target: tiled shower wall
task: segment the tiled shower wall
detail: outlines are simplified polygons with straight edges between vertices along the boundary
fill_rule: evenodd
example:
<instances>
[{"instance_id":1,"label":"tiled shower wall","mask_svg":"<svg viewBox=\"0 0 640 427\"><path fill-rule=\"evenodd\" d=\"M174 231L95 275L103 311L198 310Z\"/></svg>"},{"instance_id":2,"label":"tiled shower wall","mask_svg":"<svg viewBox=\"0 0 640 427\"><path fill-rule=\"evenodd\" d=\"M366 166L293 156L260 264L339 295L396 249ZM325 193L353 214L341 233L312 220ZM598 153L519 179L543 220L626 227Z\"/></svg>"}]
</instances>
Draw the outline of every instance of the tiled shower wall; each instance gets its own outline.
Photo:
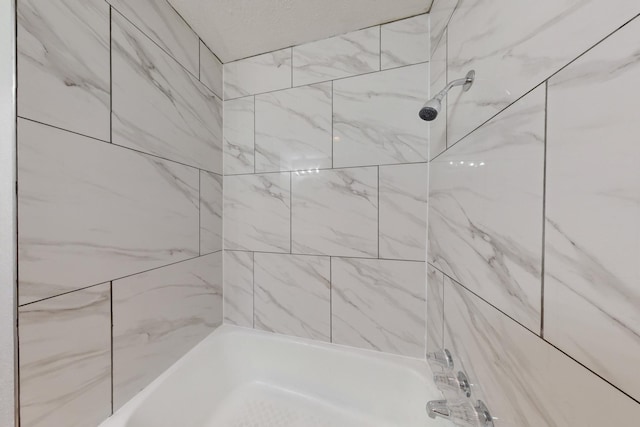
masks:
<instances>
[{"instance_id":1,"label":"tiled shower wall","mask_svg":"<svg viewBox=\"0 0 640 427\"><path fill-rule=\"evenodd\" d=\"M478 78L469 92L451 91L446 112L431 127L428 245L429 279L428 295L429 349L450 348L460 369L465 370L474 386L473 398L485 400L496 420L496 426L636 426L640 417L640 245L640 157L637 80L640 75L640 6L636 0L546 1L537 2L436 0L431 13L431 90L439 90L445 83L475 68Z\"/></svg>"},{"instance_id":2,"label":"tiled shower wall","mask_svg":"<svg viewBox=\"0 0 640 427\"><path fill-rule=\"evenodd\" d=\"M96 426L222 322L222 65L165 0L18 0L18 51L19 345L21 426Z\"/></svg>"},{"instance_id":3,"label":"tiled shower wall","mask_svg":"<svg viewBox=\"0 0 640 427\"><path fill-rule=\"evenodd\" d=\"M428 95L429 16L422 15L225 64L224 100L224 163L225 185L224 208L225 321L237 325L342 344L418 357L425 352L425 253L428 141L428 126L417 114Z\"/></svg>"}]
</instances>

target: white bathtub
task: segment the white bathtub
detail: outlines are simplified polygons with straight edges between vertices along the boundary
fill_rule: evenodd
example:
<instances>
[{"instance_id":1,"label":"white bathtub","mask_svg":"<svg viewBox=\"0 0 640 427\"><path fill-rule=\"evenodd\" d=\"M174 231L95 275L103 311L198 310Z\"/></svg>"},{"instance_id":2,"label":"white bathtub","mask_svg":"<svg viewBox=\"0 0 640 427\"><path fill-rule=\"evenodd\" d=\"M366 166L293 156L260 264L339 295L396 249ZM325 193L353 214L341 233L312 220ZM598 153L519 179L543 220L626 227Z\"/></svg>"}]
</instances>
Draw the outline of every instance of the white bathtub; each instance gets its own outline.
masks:
<instances>
[{"instance_id":1,"label":"white bathtub","mask_svg":"<svg viewBox=\"0 0 640 427\"><path fill-rule=\"evenodd\" d=\"M441 397L433 385L428 365L422 361L276 335L237 327L223 326L213 333L103 423L101 427L407 427L451 426L447 421L428 419L425 410L426 401Z\"/></svg>"}]
</instances>

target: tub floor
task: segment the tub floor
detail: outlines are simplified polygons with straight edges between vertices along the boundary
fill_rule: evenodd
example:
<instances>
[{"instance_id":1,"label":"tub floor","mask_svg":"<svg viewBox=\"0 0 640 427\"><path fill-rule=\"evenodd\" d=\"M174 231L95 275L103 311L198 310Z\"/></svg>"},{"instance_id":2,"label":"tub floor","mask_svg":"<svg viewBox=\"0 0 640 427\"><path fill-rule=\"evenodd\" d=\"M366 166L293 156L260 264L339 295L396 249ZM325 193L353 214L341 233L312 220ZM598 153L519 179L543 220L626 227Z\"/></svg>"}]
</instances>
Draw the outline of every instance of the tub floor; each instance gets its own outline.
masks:
<instances>
[{"instance_id":1,"label":"tub floor","mask_svg":"<svg viewBox=\"0 0 640 427\"><path fill-rule=\"evenodd\" d=\"M212 417L204 426L209 427L335 427L339 426L352 427L394 427L389 424L374 420L364 414L356 413L333 403L280 387L268 384L256 382L247 385L238 389L223 401Z\"/></svg>"}]
</instances>

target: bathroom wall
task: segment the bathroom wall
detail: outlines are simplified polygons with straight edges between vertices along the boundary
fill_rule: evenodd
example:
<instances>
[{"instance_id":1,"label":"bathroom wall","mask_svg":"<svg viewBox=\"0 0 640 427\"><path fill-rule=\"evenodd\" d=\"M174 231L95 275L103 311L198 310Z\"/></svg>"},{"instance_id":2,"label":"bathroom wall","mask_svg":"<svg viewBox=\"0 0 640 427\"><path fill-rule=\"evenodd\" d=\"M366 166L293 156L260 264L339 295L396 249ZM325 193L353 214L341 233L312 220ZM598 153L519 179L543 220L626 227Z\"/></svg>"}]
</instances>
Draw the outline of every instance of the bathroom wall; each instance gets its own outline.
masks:
<instances>
[{"instance_id":1,"label":"bathroom wall","mask_svg":"<svg viewBox=\"0 0 640 427\"><path fill-rule=\"evenodd\" d=\"M635 425L640 413L640 371L640 295L639 284L640 180L637 112L640 104L634 84L640 74L640 7L636 1L548 1L536 2L436 0L431 13L431 90L439 90L445 81L462 77L470 69L476 69L477 79L469 92L452 91L448 97L446 111L431 127L428 245L429 278L428 293L428 349L449 348L474 385L473 398L485 400L498 426Z\"/></svg>"},{"instance_id":2,"label":"bathroom wall","mask_svg":"<svg viewBox=\"0 0 640 427\"><path fill-rule=\"evenodd\" d=\"M19 349L21 426L96 426L222 322L222 65L165 0L52 0L48 1L18 0L18 91Z\"/></svg>"},{"instance_id":3,"label":"bathroom wall","mask_svg":"<svg viewBox=\"0 0 640 427\"><path fill-rule=\"evenodd\" d=\"M225 322L284 334L423 358L425 347L425 252L428 140L428 125L416 115L428 94L429 16L422 15L225 64L224 100L224 210Z\"/></svg>"}]
</instances>

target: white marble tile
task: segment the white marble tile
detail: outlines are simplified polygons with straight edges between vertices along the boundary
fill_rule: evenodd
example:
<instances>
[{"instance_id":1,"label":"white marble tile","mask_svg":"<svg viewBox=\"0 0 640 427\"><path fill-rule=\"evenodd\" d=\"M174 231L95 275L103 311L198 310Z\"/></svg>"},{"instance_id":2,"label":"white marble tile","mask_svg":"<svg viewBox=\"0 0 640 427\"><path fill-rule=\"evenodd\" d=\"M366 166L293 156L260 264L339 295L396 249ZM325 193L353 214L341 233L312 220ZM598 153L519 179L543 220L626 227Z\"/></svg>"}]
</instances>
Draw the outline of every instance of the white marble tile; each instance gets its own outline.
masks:
<instances>
[{"instance_id":1,"label":"white marble tile","mask_svg":"<svg viewBox=\"0 0 640 427\"><path fill-rule=\"evenodd\" d=\"M18 32L18 115L107 141L110 137L109 8L103 0L52 0L48 1L22 0L17 2Z\"/></svg>"},{"instance_id":2,"label":"white marble tile","mask_svg":"<svg viewBox=\"0 0 640 427\"><path fill-rule=\"evenodd\" d=\"M222 323L222 251L212 254L161 268L113 282L113 369L114 409L116 410L170 366Z\"/></svg>"},{"instance_id":3,"label":"white marble tile","mask_svg":"<svg viewBox=\"0 0 640 427\"><path fill-rule=\"evenodd\" d=\"M247 327L253 327L253 315L254 283L253 279L254 273L253 264L255 255L251 252L224 250L224 322L227 323Z\"/></svg>"},{"instance_id":4,"label":"white marble tile","mask_svg":"<svg viewBox=\"0 0 640 427\"><path fill-rule=\"evenodd\" d=\"M513 102L640 12L640 7L637 0L617 0L614 7L609 0L544 0L533 2L515 2L511 0L460 1L448 27L448 37L449 79L461 78L471 69L475 69L477 80L469 92L463 93L460 89L450 94L448 108L448 144L452 144Z\"/></svg>"},{"instance_id":5,"label":"white marble tile","mask_svg":"<svg viewBox=\"0 0 640 427\"><path fill-rule=\"evenodd\" d=\"M20 378L20 419L22 427L47 427L54 426L77 427L95 427L111 414L111 346L110 285L107 283L21 307L18 314L19 330Z\"/></svg>"},{"instance_id":6,"label":"white marble tile","mask_svg":"<svg viewBox=\"0 0 640 427\"><path fill-rule=\"evenodd\" d=\"M254 152L255 124L254 110L255 106L255 102L254 97L246 97L224 102L224 174L230 174L253 173L255 156Z\"/></svg>"},{"instance_id":7,"label":"white marble tile","mask_svg":"<svg viewBox=\"0 0 640 427\"><path fill-rule=\"evenodd\" d=\"M425 262L379 260L369 260L350 258L332 258L332 334L334 343L342 344L416 357L424 357L425 349Z\"/></svg>"},{"instance_id":8,"label":"white marble tile","mask_svg":"<svg viewBox=\"0 0 640 427\"><path fill-rule=\"evenodd\" d=\"M379 254L380 258L426 261L426 237L428 186L429 171L427 163L385 166L380 166L379 173Z\"/></svg>"},{"instance_id":9,"label":"white marble tile","mask_svg":"<svg viewBox=\"0 0 640 427\"><path fill-rule=\"evenodd\" d=\"M291 87L292 83L292 52L291 48L284 49L224 64L224 99L226 100L261 93L278 90Z\"/></svg>"},{"instance_id":10,"label":"white marble tile","mask_svg":"<svg viewBox=\"0 0 640 427\"><path fill-rule=\"evenodd\" d=\"M21 119L18 124L19 140L19 250L20 272L19 297L22 304L189 258L198 255L198 170L43 125Z\"/></svg>"},{"instance_id":11,"label":"white marble tile","mask_svg":"<svg viewBox=\"0 0 640 427\"><path fill-rule=\"evenodd\" d=\"M428 64L419 64L362 76L345 79L334 82L334 167L357 166L418 162L427 161L428 141L428 124L419 118L418 113L428 96Z\"/></svg>"},{"instance_id":12,"label":"white marble tile","mask_svg":"<svg viewBox=\"0 0 640 427\"><path fill-rule=\"evenodd\" d=\"M273 332L325 341L330 341L330 273L331 269L329 257L297 255L271 254L255 253L255 303L254 316L256 328Z\"/></svg>"},{"instance_id":13,"label":"white marble tile","mask_svg":"<svg viewBox=\"0 0 640 427\"><path fill-rule=\"evenodd\" d=\"M436 267L488 301L536 333L540 332L542 247L545 108L545 87L540 86L479 129L430 163L430 176L428 250L429 261Z\"/></svg>"},{"instance_id":14,"label":"white marble tile","mask_svg":"<svg viewBox=\"0 0 640 427\"><path fill-rule=\"evenodd\" d=\"M223 245L222 240L223 198L223 178L221 175L200 171L200 254L202 255L221 250Z\"/></svg>"},{"instance_id":15,"label":"white marble tile","mask_svg":"<svg viewBox=\"0 0 640 427\"><path fill-rule=\"evenodd\" d=\"M341 256L378 257L378 172L377 167L313 171L311 173L303 171L292 173L292 249L294 253Z\"/></svg>"},{"instance_id":16,"label":"white marble tile","mask_svg":"<svg viewBox=\"0 0 640 427\"><path fill-rule=\"evenodd\" d=\"M256 96L255 101L255 164L256 172L266 172L324 168L332 168L332 83L328 82L285 90Z\"/></svg>"},{"instance_id":17,"label":"white marble tile","mask_svg":"<svg viewBox=\"0 0 640 427\"><path fill-rule=\"evenodd\" d=\"M465 371L472 385L472 400L481 399L486 403L494 419L495 427L530 427L553 426L563 427L608 425L615 426L629 426L637 424L633 420L640 419L640 405L557 350L460 286L445 278L446 347L452 352L456 369Z\"/></svg>"},{"instance_id":18,"label":"white marble tile","mask_svg":"<svg viewBox=\"0 0 640 427\"><path fill-rule=\"evenodd\" d=\"M321 40L293 47L293 82L294 86L304 85L376 71L380 70L380 27L376 26Z\"/></svg>"},{"instance_id":19,"label":"white marble tile","mask_svg":"<svg viewBox=\"0 0 640 427\"><path fill-rule=\"evenodd\" d=\"M429 14L424 14L383 25L381 27L381 69L387 69L429 61L430 53L430 49Z\"/></svg>"},{"instance_id":20,"label":"white marble tile","mask_svg":"<svg viewBox=\"0 0 640 427\"><path fill-rule=\"evenodd\" d=\"M207 88L119 14L115 11L112 16L112 24L113 132L112 138L114 143L213 172L222 173L222 102Z\"/></svg>"},{"instance_id":21,"label":"white marble tile","mask_svg":"<svg viewBox=\"0 0 640 427\"><path fill-rule=\"evenodd\" d=\"M427 352L434 352L443 349L444 343L444 274L427 263L426 269L427 279L427 290L426 288L427 301L426 310L427 308L426 321L427 325L426 330L427 334L426 341L426 348Z\"/></svg>"},{"instance_id":22,"label":"white marble tile","mask_svg":"<svg viewBox=\"0 0 640 427\"><path fill-rule=\"evenodd\" d=\"M433 51L430 63L430 96L432 97L447 86L447 33L445 29L445 32L438 47ZM447 125L447 95L442 101L442 107L441 112L434 121L429 122L429 158L430 160L444 151L447 146L446 123Z\"/></svg>"},{"instance_id":23,"label":"white marble tile","mask_svg":"<svg viewBox=\"0 0 640 427\"><path fill-rule=\"evenodd\" d=\"M432 54L439 45L446 30L446 28L460 0L434 0L432 7L429 13L430 19L430 47Z\"/></svg>"},{"instance_id":24,"label":"white marble tile","mask_svg":"<svg viewBox=\"0 0 640 427\"><path fill-rule=\"evenodd\" d=\"M223 98L223 65L213 52L200 40L200 72L199 76L201 81L220 98Z\"/></svg>"},{"instance_id":25,"label":"white marble tile","mask_svg":"<svg viewBox=\"0 0 640 427\"><path fill-rule=\"evenodd\" d=\"M110 4L150 38L166 52L175 59L185 68L195 76L198 76L198 50L199 38L177 12L173 8L168 1L160 0L105 0Z\"/></svg>"},{"instance_id":26,"label":"white marble tile","mask_svg":"<svg viewBox=\"0 0 640 427\"><path fill-rule=\"evenodd\" d=\"M636 19L549 80L548 96L545 267L545 338L640 401L640 370L629 368L638 364L640 349L640 146L638 142L640 101L634 88L640 74L640 19Z\"/></svg>"},{"instance_id":27,"label":"white marble tile","mask_svg":"<svg viewBox=\"0 0 640 427\"><path fill-rule=\"evenodd\" d=\"M224 207L224 218L223 222L225 249L290 253L290 220L291 210L290 187L290 173L273 173L269 174L225 176Z\"/></svg>"}]
</instances>

